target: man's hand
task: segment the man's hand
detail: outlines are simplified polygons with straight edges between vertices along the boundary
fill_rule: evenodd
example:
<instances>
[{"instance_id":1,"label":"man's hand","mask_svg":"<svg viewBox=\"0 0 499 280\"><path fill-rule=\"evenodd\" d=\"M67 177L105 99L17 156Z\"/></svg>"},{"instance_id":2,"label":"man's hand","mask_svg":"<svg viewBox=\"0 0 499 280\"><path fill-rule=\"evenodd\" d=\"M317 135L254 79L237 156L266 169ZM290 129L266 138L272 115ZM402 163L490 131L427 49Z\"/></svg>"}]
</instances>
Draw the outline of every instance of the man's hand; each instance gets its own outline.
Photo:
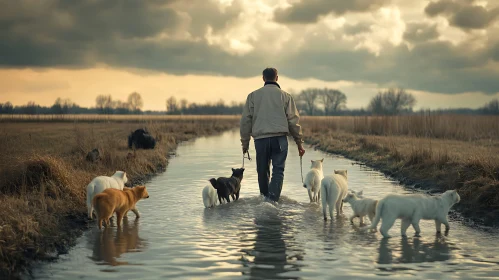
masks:
<instances>
[{"instance_id":1,"label":"man's hand","mask_svg":"<svg viewBox=\"0 0 499 280\"><path fill-rule=\"evenodd\" d=\"M304 149L302 144L298 144L298 146L299 156L302 157L304 155L305 151L305 149Z\"/></svg>"}]
</instances>

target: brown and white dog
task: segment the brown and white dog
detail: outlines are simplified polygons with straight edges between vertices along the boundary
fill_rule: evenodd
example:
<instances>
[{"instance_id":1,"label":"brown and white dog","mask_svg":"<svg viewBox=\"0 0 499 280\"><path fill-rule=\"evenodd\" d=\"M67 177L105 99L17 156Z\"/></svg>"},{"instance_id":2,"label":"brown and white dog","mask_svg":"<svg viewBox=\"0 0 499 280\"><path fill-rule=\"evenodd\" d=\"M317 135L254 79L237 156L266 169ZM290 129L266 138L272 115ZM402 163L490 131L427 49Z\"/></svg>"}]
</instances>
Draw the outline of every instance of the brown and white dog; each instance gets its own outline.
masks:
<instances>
[{"instance_id":1,"label":"brown and white dog","mask_svg":"<svg viewBox=\"0 0 499 280\"><path fill-rule=\"evenodd\" d=\"M106 189L93 197L92 204L97 215L98 227L102 229L102 222L104 222L107 228L109 225L109 220L116 211L117 219L117 226L121 227L122 218L126 215L129 210L135 209L135 204L141 199L150 198L145 186L138 186L131 188L126 188L122 190L111 188Z\"/></svg>"}]
</instances>

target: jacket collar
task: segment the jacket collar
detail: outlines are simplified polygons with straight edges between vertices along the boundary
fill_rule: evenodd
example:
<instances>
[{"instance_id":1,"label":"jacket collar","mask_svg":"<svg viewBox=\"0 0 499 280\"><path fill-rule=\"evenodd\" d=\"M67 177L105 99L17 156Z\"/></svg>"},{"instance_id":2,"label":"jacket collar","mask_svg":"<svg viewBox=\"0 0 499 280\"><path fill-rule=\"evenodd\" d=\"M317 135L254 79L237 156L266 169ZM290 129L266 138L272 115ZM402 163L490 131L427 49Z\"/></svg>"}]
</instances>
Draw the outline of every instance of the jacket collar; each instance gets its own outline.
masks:
<instances>
[{"instance_id":1,"label":"jacket collar","mask_svg":"<svg viewBox=\"0 0 499 280\"><path fill-rule=\"evenodd\" d=\"M265 86L270 84L271 85L275 85L280 88L280 86L277 82L267 81L266 81L264 85Z\"/></svg>"}]
</instances>

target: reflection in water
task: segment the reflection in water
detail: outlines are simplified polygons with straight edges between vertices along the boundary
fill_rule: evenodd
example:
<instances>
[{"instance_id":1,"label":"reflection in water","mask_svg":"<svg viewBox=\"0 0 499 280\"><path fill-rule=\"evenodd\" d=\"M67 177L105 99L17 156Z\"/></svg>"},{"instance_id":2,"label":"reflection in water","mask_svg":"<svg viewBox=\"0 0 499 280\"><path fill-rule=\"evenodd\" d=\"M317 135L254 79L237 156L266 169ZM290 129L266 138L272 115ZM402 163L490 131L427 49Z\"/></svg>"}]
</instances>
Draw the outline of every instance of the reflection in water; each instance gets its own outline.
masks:
<instances>
[{"instance_id":1,"label":"reflection in water","mask_svg":"<svg viewBox=\"0 0 499 280\"><path fill-rule=\"evenodd\" d=\"M292 271L299 271L299 266L294 262L303 260L303 252L294 246L294 239L292 230L286 226L286 218L283 209L279 209L266 203L262 203L258 207L255 214L254 223L256 230L256 235L253 249L246 252L249 257L253 257L253 263L247 262L243 265L250 267L249 270L250 279L301 279L298 277L285 276L281 274Z\"/></svg>"},{"instance_id":2,"label":"reflection in water","mask_svg":"<svg viewBox=\"0 0 499 280\"><path fill-rule=\"evenodd\" d=\"M379 253L378 264L405 263L420 263L425 262L446 261L450 259L451 254L451 250L445 238L440 235L436 235L433 243L425 243L419 238L413 238L411 243L409 238L403 236L400 240L400 247L394 244L390 244L391 240L384 238L380 241L378 252ZM398 256L394 258L394 250Z\"/></svg>"},{"instance_id":3,"label":"reflection in water","mask_svg":"<svg viewBox=\"0 0 499 280\"><path fill-rule=\"evenodd\" d=\"M99 264L108 264L114 266L130 264L128 262L118 261L121 255L127 252L137 252L144 247L144 243L138 234L139 229L138 224L138 219L134 219L134 221L130 223L126 217L123 221L122 229L115 228L113 227L105 228L101 231L95 229L93 236L93 252L91 258L94 261Z\"/></svg>"}]
</instances>

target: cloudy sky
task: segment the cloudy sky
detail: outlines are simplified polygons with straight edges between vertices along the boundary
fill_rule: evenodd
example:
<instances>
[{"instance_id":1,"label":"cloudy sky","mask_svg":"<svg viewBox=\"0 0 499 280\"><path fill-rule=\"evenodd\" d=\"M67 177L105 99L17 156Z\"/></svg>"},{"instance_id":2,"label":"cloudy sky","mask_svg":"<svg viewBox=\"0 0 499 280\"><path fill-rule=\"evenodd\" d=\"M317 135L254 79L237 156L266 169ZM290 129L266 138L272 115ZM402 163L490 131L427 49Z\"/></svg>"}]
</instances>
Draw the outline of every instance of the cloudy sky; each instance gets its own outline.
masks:
<instances>
[{"instance_id":1,"label":"cloudy sky","mask_svg":"<svg viewBox=\"0 0 499 280\"><path fill-rule=\"evenodd\" d=\"M173 96L199 102L223 100L227 102L245 100L248 93L262 85L261 72L267 65L279 69L279 81L283 89L296 92L307 87L327 87L340 89L347 94L349 108L365 107L372 96L380 89L392 86L402 86L417 96L417 108L458 107L478 107L499 95L499 1L461 0L224 0L152 0L148 1L92 0L83 1L61 0L0 0L0 103L10 101L16 105L34 101L43 105L51 105L57 97L68 97L82 106L93 106L97 95L106 93L123 100L135 90L143 95L145 109L164 110L166 97Z\"/></svg>"}]
</instances>

